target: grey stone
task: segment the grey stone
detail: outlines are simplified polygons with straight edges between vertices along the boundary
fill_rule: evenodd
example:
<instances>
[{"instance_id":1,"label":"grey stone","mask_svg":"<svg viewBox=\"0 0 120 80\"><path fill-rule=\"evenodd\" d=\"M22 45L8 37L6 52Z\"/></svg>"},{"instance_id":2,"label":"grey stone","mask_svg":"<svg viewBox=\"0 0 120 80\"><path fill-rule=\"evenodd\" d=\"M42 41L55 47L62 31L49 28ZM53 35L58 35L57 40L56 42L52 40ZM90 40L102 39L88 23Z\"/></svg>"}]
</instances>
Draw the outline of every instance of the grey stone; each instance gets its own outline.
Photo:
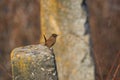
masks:
<instances>
[{"instance_id":1,"label":"grey stone","mask_svg":"<svg viewBox=\"0 0 120 80\"><path fill-rule=\"evenodd\" d=\"M28 45L30 46L21 47L14 49L11 54L12 71L13 76L13 80L58 80L57 74L54 74L57 72L56 68L55 57L53 57L54 55L52 51L48 48L46 46L40 45Z\"/></svg>"}]
</instances>

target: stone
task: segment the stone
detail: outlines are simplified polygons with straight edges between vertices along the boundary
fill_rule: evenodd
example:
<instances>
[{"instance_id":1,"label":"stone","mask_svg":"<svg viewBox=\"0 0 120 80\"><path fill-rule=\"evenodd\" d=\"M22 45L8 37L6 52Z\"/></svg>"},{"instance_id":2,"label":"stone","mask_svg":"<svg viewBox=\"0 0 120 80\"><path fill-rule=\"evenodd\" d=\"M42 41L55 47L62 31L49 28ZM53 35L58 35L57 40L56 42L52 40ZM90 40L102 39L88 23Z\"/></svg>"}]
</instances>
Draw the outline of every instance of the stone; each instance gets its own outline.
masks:
<instances>
[{"instance_id":1,"label":"stone","mask_svg":"<svg viewBox=\"0 0 120 80\"><path fill-rule=\"evenodd\" d=\"M40 4L41 6L41 42L45 42L44 41L43 35L46 35L47 38L53 33L59 34L55 45L53 46L55 50L54 50L56 54L56 58L58 69L59 75L58 73L59 79L60 80L94 80L94 65L90 52L90 44L89 40L90 36L89 34L85 35L85 29L84 25L87 19L87 16L85 12L81 6L83 0L41 0Z\"/></svg>"},{"instance_id":2,"label":"stone","mask_svg":"<svg viewBox=\"0 0 120 80\"><path fill-rule=\"evenodd\" d=\"M58 80L57 74L57 70L56 66L54 53L48 48L46 46L42 45L38 44L40 45L30 45L22 47L16 48L12 51L11 56L12 72L13 80ZM49 61L48 59L49 56Z\"/></svg>"}]
</instances>

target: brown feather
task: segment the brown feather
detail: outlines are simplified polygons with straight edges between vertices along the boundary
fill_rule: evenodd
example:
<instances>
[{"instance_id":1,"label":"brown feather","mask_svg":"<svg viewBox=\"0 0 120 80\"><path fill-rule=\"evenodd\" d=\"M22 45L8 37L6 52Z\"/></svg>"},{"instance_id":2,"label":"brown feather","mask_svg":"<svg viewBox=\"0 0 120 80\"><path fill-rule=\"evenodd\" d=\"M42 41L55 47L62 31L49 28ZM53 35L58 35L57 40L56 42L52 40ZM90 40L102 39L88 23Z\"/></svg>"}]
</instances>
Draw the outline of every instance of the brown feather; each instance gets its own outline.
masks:
<instances>
[{"instance_id":1,"label":"brown feather","mask_svg":"<svg viewBox=\"0 0 120 80\"><path fill-rule=\"evenodd\" d=\"M43 34L45 42L47 41L46 36L45 38L45 34L44 36Z\"/></svg>"},{"instance_id":2,"label":"brown feather","mask_svg":"<svg viewBox=\"0 0 120 80\"><path fill-rule=\"evenodd\" d=\"M45 40L45 46L47 46L49 48L53 46L55 44L57 35L56 34L52 34L52 36L49 36L51 37L47 40ZM46 38L46 37L45 36L45 38Z\"/></svg>"}]
</instances>

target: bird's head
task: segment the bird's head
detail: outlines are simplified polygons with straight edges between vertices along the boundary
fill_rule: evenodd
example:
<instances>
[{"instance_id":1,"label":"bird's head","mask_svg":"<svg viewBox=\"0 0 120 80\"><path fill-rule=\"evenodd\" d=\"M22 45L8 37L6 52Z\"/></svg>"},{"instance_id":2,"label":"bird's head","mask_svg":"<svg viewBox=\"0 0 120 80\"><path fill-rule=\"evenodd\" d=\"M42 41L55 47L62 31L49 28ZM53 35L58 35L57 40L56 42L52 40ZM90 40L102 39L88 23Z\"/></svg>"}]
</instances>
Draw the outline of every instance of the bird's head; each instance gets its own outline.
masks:
<instances>
[{"instance_id":1,"label":"bird's head","mask_svg":"<svg viewBox=\"0 0 120 80\"><path fill-rule=\"evenodd\" d=\"M52 34L53 37L57 37L59 35L56 34Z\"/></svg>"}]
</instances>

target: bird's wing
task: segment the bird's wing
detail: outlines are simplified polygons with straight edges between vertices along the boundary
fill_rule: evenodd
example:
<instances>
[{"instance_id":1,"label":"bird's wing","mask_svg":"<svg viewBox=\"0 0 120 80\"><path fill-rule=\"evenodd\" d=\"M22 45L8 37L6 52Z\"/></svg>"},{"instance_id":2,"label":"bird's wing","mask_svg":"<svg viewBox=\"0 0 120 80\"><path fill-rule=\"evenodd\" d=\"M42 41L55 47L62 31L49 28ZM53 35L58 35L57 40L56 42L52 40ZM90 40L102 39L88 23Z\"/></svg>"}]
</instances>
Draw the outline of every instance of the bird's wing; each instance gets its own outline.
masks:
<instances>
[{"instance_id":1,"label":"bird's wing","mask_svg":"<svg viewBox=\"0 0 120 80\"><path fill-rule=\"evenodd\" d=\"M50 37L46 42L45 46L46 45L49 47L53 46L55 42L56 42L54 37Z\"/></svg>"}]
</instances>

